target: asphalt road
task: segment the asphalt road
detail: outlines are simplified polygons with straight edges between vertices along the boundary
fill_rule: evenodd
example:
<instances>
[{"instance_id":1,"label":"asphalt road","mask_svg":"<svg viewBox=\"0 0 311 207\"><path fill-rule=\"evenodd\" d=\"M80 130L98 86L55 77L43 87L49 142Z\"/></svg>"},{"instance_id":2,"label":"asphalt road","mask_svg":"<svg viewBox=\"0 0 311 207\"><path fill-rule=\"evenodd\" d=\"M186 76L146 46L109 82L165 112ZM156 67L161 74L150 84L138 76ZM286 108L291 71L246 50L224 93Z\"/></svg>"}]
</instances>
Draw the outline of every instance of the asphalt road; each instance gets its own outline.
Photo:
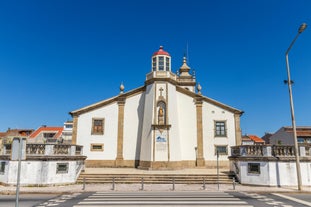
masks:
<instances>
[{"instance_id":1,"label":"asphalt road","mask_svg":"<svg viewBox=\"0 0 311 207\"><path fill-rule=\"evenodd\" d=\"M56 194L21 194L19 197L19 207L31 207L37 205L46 201L50 199L52 199L58 196L60 196ZM15 207L16 196L14 195L0 195L0 207Z\"/></svg>"},{"instance_id":2,"label":"asphalt road","mask_svg":"<svg viewBox=\"0 0 311 207\"><path fill-rule=\"evenodd\" d=\"M57 195L53 194L24 194L20 195L20 207L46 207L50 206L61 207L100 207L111 206L115 207L136 206L146 207L155 206L167 207L178 206L193 206L197 207L201 206L214 207L302 207L311 206L311 193L259 193L237 192L206 192L202 191L198 192L180 192L175 191L165 192L149 192L145 191L131 192L113 192L98 192L78 193ZM15 207L15 195L0 195L0 207Z\"/></svg>"}]
</instances>

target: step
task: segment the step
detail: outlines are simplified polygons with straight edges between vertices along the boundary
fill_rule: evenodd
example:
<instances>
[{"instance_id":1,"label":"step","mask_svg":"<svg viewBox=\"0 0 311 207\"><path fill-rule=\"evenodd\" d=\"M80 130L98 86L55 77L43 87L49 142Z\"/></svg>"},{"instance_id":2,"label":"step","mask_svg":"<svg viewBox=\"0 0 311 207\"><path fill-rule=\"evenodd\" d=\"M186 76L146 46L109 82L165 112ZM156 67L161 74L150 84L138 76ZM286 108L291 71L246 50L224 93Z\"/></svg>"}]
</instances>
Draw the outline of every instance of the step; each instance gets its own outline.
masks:
<instances>
[{"instance_id":1,"label":"step","mask_svg":"<svg viewBox=\"0 0 311 207\"><path fill-rule=\"evenodd\" d=\"M145 184L172 184L174 179L175 184L203 184L203 178L206 184L214 184L218 183L227 184L231 184L233 175L227 174L220 174L219 176L214 174L207 174L209 175L203 174L196 175L192 174L191 175L179 174L123 174L89 174L83 173L78 177L77 183L112 183L114 179L115 184L116 183L132 184L137 183L142 183L142 177Z\"/></svg>"}]
</instances>

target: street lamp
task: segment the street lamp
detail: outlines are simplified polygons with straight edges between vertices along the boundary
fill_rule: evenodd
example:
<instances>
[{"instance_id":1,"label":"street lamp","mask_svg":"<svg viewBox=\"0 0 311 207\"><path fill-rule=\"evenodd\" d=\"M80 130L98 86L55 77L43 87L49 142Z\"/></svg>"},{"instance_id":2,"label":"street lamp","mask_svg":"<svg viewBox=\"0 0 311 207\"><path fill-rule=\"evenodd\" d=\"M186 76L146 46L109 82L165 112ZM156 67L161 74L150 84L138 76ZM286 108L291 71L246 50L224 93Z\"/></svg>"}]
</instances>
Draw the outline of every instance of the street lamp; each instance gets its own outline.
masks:
<instances>
[{"instance_id":1,"label":"street lamp","mask_svg":"<svg viewBox=\"0 0 311 207\"><path fill-rule=\"evenodd\" d=\"M296 166L297 176L298 191L302 190L301 171L300 167L300 163L298 149L297 136L295 119L294 112L294 107L292 93L292 86L291 86L293 83L290 76L290 69L289 65L288 54L293 45L300 34L306 29L307 25L306 23L303 23L299 28L296 36L290 45L286 52L286 63L288 79L286 82L288 85L290 101L291 117L292 121L293 135L295 151Z\"/></svg>"}]
</instances>

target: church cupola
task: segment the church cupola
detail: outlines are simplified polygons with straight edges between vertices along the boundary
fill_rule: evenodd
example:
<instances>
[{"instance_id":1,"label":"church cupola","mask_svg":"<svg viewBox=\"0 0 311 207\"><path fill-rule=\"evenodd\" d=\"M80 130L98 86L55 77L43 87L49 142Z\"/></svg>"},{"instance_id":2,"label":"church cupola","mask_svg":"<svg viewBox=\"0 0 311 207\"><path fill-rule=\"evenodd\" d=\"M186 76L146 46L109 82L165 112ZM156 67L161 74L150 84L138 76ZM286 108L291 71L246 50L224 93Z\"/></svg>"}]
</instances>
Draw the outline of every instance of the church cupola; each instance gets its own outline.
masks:
<instances>
[{"instance_id":1,"label":"church cupola","mask_svg":"<svg viewBox=\"0 0 311 207\"><path fill-rule=\"evenodd\" d=\"M159 50L153 53L152 60L152 71L171 71L171 57L169 53L163 50L163 46L160 46Z\"/></svg>"}]
</instances>

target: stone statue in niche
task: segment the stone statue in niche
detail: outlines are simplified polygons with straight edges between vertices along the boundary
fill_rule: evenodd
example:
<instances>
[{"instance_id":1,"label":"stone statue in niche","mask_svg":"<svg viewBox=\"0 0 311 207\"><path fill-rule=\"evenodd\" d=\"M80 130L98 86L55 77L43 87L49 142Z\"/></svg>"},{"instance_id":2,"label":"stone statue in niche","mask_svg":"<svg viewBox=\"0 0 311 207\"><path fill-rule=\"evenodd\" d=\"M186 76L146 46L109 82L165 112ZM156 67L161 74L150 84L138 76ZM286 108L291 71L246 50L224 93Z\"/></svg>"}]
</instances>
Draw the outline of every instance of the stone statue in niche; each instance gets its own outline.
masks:
<instances>
[{"instance_id":1,"label":"stone statue in niche","mask_svg":"<svg viewBox=\"0 0 311 207\"><path fill-rule=\"evenodd\" d=\"M164 119L164 110L162 106L160 106L158 112L158 124L161 125L165 124Z\"/></svg>"}]
</instances>

